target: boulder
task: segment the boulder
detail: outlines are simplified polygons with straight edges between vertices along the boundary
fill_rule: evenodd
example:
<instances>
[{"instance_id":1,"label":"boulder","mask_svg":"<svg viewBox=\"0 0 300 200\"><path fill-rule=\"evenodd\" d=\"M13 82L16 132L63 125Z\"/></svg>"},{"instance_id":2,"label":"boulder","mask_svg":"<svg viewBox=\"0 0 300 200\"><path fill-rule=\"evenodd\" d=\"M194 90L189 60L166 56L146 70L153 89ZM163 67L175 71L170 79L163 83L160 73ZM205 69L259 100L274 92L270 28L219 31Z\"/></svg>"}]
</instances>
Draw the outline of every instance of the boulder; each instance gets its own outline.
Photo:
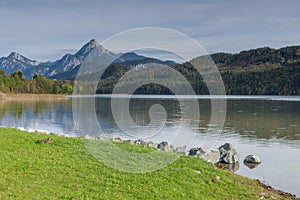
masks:
<instances>
[{"instance_id":1,"label":"boulder","mask_svg":"<svg viewBox=\"0 0 300 200\"><path fill-rule=\"evenodd\" d=\"M29 127L28 132L32 133L36 131L35 130L31 128L30 129Z\"/></svg>"},{"instance_id":2,"label":"boulder","mask_svg":"<svg viewBox=\"0 0 300 200\"><path fill-rule=\"evenodd\" d=\"M132 140L124 140L124 143L133 144L134 144L134 141Z\"/></svg>"},{"instance_id":3,"label":"boulder","mask_svg":"<svg viewBox=\"0 0 300 200\"><path fill-rule=\"evenodd\" d=\"M168 151L173 151L174 149L174 148L171 144L171 146L168 144L169 143L164 141L162 142L157 145L157 149L159 150Z\"/></svg>"},{"instance_id":4,"label":"boulder","mask_svg":"<svg viewBox=\"0 0 300 200\"><path fill-rule=\"evenodd\" d=\"M119 138L113 138L112 141L115 142L119 142L120 143L124 141L122 139L118 137Z\"/></svg>"},{"instance_id":5,"label":"boulder","mask_svg":"<svg viewBox=\"0 0 300 200\"><path fill-rule=\"evenodd\" d=\"M153 148L157 148L157 144L153 142L149 141L150 142L146 142L144 146L146 147Z\"/></svg>"},{"instance_id":6,"label":"boulder","mask_svg":"<svg viewBox=\"0 0 300 200\"><path fill-rule=\"evenodd\" d=\"M41 134L50 134L50 132L46 130L40 130L39 129L35 130L36 133Z\"/></svg>"},{"instance_id":7,"label":"boulder","mask_svg":"<svg viewBox=\"0 0 300 200\"><path fill-rule=\"evenodd\" d=\"M221 162L230 164L231 163L235 163L239 161L239 155L232 145L233 144L227 143L225 143L225 144L219 147L218 149L220 154L220 158L219 161Z\"/></svg>"},{"instance_id":8,"label":"boulder","mask_svg":"<svg viewBox=\"0 0 300 200\"><path fill-rule=\"evenodd\" d=\"M197 155L201 153L199 152L203 150L199 147L194 147L196 148L192 148L189 150L189 154L187 155L192 156L197 156Z\"/></svg>"},{"instance_id":9,"label":"boulder","mask_svg":"<svg viewBox=\"0 0 300 200\"><path fill-rule=\"evenodd\" d=\"M216 163L219 162L220 156L220 154L218 150L204 150L204 153L200 154L199 157L200 157L207 161L212 163Z\"/></svg>"},{"instance_id":10,"label":"boulder","mask_svg":"<svg viewBox=\"0 0 300 200\"><path fill-rule=\"evenodd\" d=\"M220 154L218 150L211 150L200 147L196 147L198 148L194 148L190 149L189 154L187 155L192 156L199 157L209 162L214 163L215 163L219 162L220 158Z\"/></svg>"},{"instance_id":11,"label":"boulder","mask_svg":"<svg viewBox=\"0 0 300 200\"><path fill-rule=\"evenodd\" d=\"M17 127L17 130L24 131L25 131L27 130L23 127Z\"/></svg>"},{"instance_id":12,"label":"boulder","mask_svg":"<svg viewBox=\"0 0 300 200\"><path fill-rule=\"evenodd\" d=\"M137 140L135 140L134 143L136 145L140 145L144 146L146 144L143 140L139 139Z\"/></svg>"},{"instance_id":13,"label":"boulder","mask_svg":"<svg viewBox=\"0 0 300 200\"><path fill-rule=\"evenodd\" d=\"M261 159L256 155L248 155L244 160L245 163L252 163L256 164L261 163Z\"/></svg>"},{"instance_id":14,"label":"boulder","mask_svg":"<svg viewBox=\"0 0 300 200\"><path fill-rule=\"evenodd\" d=\"M90 139L89 140L95 139L95 138L87 134L88 135L86 135L82 138L86 139Z\"/></svg>"}]
</instances>

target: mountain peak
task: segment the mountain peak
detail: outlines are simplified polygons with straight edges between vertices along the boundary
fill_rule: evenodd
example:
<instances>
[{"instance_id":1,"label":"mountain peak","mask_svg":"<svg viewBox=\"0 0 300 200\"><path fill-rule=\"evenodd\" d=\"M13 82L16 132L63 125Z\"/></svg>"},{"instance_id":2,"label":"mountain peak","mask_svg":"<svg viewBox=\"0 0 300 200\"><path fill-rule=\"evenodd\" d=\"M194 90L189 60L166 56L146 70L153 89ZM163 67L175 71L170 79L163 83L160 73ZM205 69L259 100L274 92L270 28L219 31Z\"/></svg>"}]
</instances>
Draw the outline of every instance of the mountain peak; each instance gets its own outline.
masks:
<instances>
[{"instance_id":1,"label":"mountain peak","mask_svg":"<svg viewBox=\"0 0 300 200\"><path fill-rule=\"evenodd\" d=\"M97 41L96 39L91 39L87 44L90 46L99 46L100 45Z\"/></svg>"},{"instance_id":2,"label":"mountain peak","mask_svg":"<svg viewBox=\"0 0 300 200\"><path fill-rule=\"evenodd\" d=\"M79 60L83 61L84 58L94 49L99 46L101 45L94 39L91 39L90 41L83 46L82 47L75 55Z\"/></svg>"},{"instance_id":3,"label":"mountain peak","mask_svg":"<svg viewBox=\"0 0 300 200\"><path fill-rule=\"evenodd\" d=\"M23 58L24 57L16 52L14 52L10 53L10 55L8 57L8 58L13 59L14 58L19 60Z\"/></svg>"},{"instance_id":4,"label":"mountain peak","mask_svg":"<svg viewBox=\"0 0 300 200\"><path fill-rule=\"evenodd\" d=\"M20 54L16 52L12 52L12 54L11 52L7 58L9 60L13 62L19 61L27 64L35 66L36 65L38 65L38 62L34 60L29 59Z\"/></svg>"},{"instance_id":5,"label":"mountain peak","mask_svg":"<svg viewBox=\"0 0 300 200\"><path fill-rule=\"evenodd\" d=\"M89 53L93 51L93 50L97 48L99 51L105 54L108 54L115 57L116 55L108 50L106 49L97 42L96 39L92 39L82 47L75 55L80 61L82 61L87 57Z\"/></svg>"}]
</instances>

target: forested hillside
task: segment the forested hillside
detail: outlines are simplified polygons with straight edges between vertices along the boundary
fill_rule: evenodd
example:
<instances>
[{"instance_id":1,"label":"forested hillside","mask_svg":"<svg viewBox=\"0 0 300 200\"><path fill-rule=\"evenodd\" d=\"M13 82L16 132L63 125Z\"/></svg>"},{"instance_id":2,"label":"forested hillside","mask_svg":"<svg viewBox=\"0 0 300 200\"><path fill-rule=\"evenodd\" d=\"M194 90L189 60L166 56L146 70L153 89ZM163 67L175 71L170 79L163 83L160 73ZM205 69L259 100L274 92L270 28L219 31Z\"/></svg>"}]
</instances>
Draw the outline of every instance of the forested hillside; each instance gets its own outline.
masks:
<instances>
[{"instance_id":1,"label":"forested hillside","mask_svg":"<svg viewBox=\"0 0 300 200\"><path fill-rule=\"evenodd\" d=\"M279 50L268 48L269 47L245 51L235 54L217 53L211 55L221 74L226 90L226 95L300 95L300 46L295 46L278 49ZM190 82L196 93L200 95L209 93L206 86L200 74L188 63L172 65L172 67L181 73ZM114 85L124 73L130 69L129 67L124 67L112 65L105 72L102 77L102 79L99 83L97 93L110 93L113 91ZM152 84L141 86L136 92L138 94L169 94L172 92L163 86ZM141 76L143 69L134 69L141 71L132 80L128 80L127 84L124 80L121 84L126 84L130 85L143 80L143 76ZM170 82L178 87L184 86L180 82L166 78L166 81ZM154 70L153 77L164 75L164 71Z\"/></svg>"}]
</instances>

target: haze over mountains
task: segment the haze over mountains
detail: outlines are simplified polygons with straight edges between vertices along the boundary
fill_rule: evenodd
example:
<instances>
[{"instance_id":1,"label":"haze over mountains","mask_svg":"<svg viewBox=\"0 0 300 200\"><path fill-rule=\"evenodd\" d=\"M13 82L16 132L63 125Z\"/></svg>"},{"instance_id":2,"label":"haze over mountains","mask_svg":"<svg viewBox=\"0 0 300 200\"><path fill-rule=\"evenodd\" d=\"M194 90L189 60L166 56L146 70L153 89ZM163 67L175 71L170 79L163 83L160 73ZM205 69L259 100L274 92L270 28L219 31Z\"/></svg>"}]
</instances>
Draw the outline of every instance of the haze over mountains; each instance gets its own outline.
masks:
<instances>
[{"instance_id":1,"label":"haze over mountains","mask_svg":"<svg viewBox=\"0 0 300 200\"><path fill-rule=\"evenodd\" d=\"M170 65L177 64L172 61L162 61L158 59L153 58L149 58L132 52L121 54L123 55L115 54L113 53L103 47L94 39L92 39L80 49L77 53L73 54L66 54L60 59L53 62L39 62L25 57L13 51L9 56L0 58L0 69L6 71L6 74L10 74L15 72L18 70L22 70L25 77L30 79L36 74L42 75L49 78L68 79L73 78L76 74L79 67L87 56L97 47L103 54L115 57L117 59L113 62L124 65L133 67L140 64L149 63L149 62Z\"/></svg>"}]
</instances>

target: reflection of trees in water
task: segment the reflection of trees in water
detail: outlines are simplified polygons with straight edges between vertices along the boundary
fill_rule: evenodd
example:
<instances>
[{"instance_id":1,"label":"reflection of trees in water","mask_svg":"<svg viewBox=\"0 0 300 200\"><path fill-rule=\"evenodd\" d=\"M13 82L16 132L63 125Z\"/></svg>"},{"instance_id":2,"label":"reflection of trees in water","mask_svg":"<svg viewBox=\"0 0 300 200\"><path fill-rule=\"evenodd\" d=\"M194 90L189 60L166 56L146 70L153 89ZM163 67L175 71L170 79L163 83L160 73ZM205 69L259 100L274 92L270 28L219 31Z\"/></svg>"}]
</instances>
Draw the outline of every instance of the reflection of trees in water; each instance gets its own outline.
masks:
<instances>
[{"instance_id":1,"label":"reflection of trees in water","mask_svg":"<svg viewBox=\"0 0 300 200\"><path fill-rule=\"evenodd\" d=\"M223 131L223 136L226 137L226 135L238 134L244 137L260 139L274 139L300 140L300 102L257 100L227 100L227 107L226 119ZM155 104L161 104L166 109L169 121L174 123L180 120L182 112L178 101L174 99L130 99L130 114L132 119L139 125L146 125L150 122L149 113L149 108ZM213 128L214 124L209 124L211 116L211 104L209 99L199 99L200 118L197 132L204 135L209 127ZM96 109L99 122L108 126L113 123L116 128L111 111L110 99L97 98L96 103ZM172 123L167 123L166 126L172 126ZM121 105L123 100L119 99ZM123 118L127 118L129 116L123 116Z\"/></svg>"},{"instance_id":2,"label":"reflection of trees in water","mask_svg":"<svg viewBox=\"0 0 300 200\"><path fill-rule=\"evenodd\" d=\"M9 114L17 118L17 119L21 119L23 114L23 103L22 103L15 101L0 101L0 118L5 118L5 115Z\"/></svg>"},{"instance_id":3,"label":"reflection of trees in water","mask_svg":"<svg viewBox=\"0 0 300 200\"><path fill-rule=\"evenodd\" d=\"M8 101L0 101L0 118L4 118L6 114L9 114L19 119L22 118L23 113L32 111L35 117L38 117L45 113L49 112L49 108L60 107L62 107L59 105L65 105L65 100L21 100L10 100Z\"/></svg>"},{"instance_id":4,"label":"reflection of trees in water","mask_svg":"<svg viewBox=\"0 0 300 200\"><path fill-rule=\"evenodd\" d=\"M129 108L130 116L134 122L141 126L145 126L150 123L149 109L155 104L159 104L165 108L167 114L167 118L174 120L179 120L181 116L177 113L181 110L180 109L178 101L174 100L151 99L129 99ZM113 123L116 127L112 113L111 104L111 98L97 98L95 104L96 111L98 118L99 123L104 125L107 123ZM122 119L127 120L129 116L126 115L126 113L122 113L122 109L120 109L120 113L116 113L122 117ZM119 105L123 105L127 100L123 98L119 98L117 101Z\"/></svg>"},{"instance_id":5,"label":"reflection of trees in water","mask_svg":"<svg viewBox=\"0 0 300 200\"><path fill-rule=\"evenodd\" d=\"M300 140L300 102L284 101L245 100L227 100L227 114L223 132L223 137L230 136L234 134L238 134L243 137L258 139L269 139ZM74 130L74 125L72 115L72 100L67 101L63 100L32 100L28 101L0 101L0 121L14 120L16 121L14 126L18 126L19 122L24 119L24 114L29 119L39 119L50 122L49 126L53 123L60 124L69 130ZM145 126L150 122L149 109L155 104L159 104L163 106L167 113L167 122L165 125L166 128L171 128L177 124L181 119L182 114L186 111L181 110L179 102L175 99L131 99L129 102L131 118L141 126ZM109 98L97 98L95 102L95 107L99 122L102 128L116 130L117 126L114 122L111 110L111 102ZM204 100L199 100L200 118L197 131L201 134L205 134L210 122L211 112L211 107L210 100ZM118 113L125 120L129 117L122 113ZM192 128L192 123L186 122L187 126ZM120 98L119 101L121 105L124 99ZM86 99L83 104L90 103ZM10 117L5 119L8 115ZM186 103L188 100L184 100Z\"/></svg>"},{"instance_id":6,"label":"reflection of trees in water","mask_svg":"<svg viewBox=\"0 0 300 200\"><path fill-rule=\"evenodd\" d=\"M300 128L299 126L300 122L300 102L278 101L249 100L228 100L227 118L224 126L230 127L234 127L240 135L252 138L265 139L271 139L275 138L280 139L296 140L300 140L300 134L299 136Z\"/></svg>"},{"instance_id":7,"label":"reflection of trees in water","mask_svg":"<svg viewBox=\"0 0 300 200\"><path fill-rule=\"evenodd\" d=\"M72 106L71 101L59 100L26 100L24 101L18 100L14 101L0 101L0 112L1 124L8 126L26 126L29 128L34 128L39 129L39 124L38 120L44 123L50 122L49 127L54 124L59 124L64 127L64 129L73 131L74 125L72 115Z\"/></svg>"},{"instance_id":8,"label":"reflection of trees in water","mask_svg":"<svg viewBox=\"0 0 300 200\"><path fill-rule=\"evenodd\" d=\"M172 122L181 121L182 115L185 111L181 110L179 101L175 99L153 99L133 98L129 99L129 111L131 119L139 126L147 126L151 120L149 115L151 107L158 104L162 106L165 110L167 115L167 122ZM105 127L110 126L107 124L112 124L116 128L117 126L114 121L114 118L112 113L111 104L111 98L96 98L95 106L98 119L99 123ZM123 107L121 107L127 100L124 98L120 98L116 100L120 107L119 112L115 114L119 115L119 117L125 124L128 119L127 113L123 112ZM171 124L166 122L165 126L169 126ZM188 104L187 99L182 102ZM154 113L157 115L164 114L162 113Z\"/></svg>"}]
</instances>

